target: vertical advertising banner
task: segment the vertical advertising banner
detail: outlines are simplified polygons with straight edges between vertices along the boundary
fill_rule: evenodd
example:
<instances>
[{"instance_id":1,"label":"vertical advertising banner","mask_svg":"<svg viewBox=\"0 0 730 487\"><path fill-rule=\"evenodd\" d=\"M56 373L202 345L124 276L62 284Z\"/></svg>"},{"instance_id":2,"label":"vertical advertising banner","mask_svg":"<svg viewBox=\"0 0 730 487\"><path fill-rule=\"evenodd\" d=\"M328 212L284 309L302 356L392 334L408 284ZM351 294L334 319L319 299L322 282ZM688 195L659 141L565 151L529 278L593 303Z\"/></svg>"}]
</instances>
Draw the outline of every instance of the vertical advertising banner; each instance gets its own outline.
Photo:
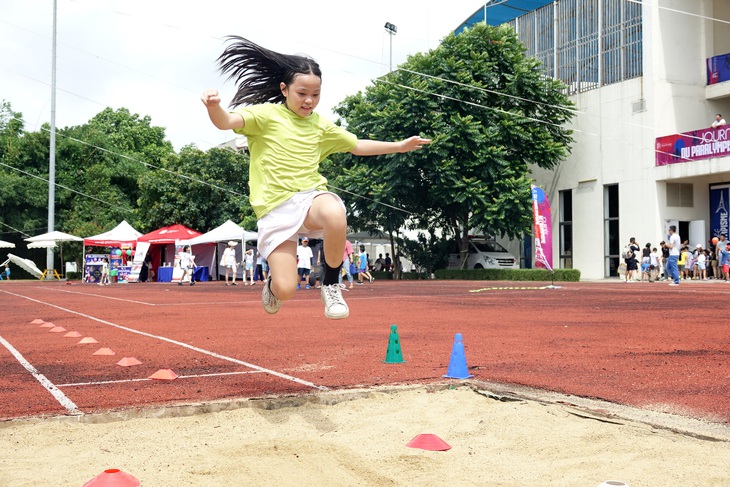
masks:
<instances>
[{"instance_id":1,"label":"vertical advertising banner","mask_svg":"<svg viewBox=\"0 0 730 487\"><path fill-rule=\"evenodd\" d=\"M552 262L552 230L551 211L549 202L543 190L536 186L532 186L532 193L534 228L535 254L535 265L553 271Z\"/></svg>"},{"instance_id":2,"label":"vertical advertising banner","mask_svg":"<svg viewBox=\"0 0 730 487\"><path fill-rule=\"evenodd\" d=\"M707 84L710 85L730 80L730 54L723 54L721 55L706 59L707 70Z\"/></svg>"},{"instance_id":3,"label":"vertical advertising banner","mask_svg":"<svg viewBox=\"0 0 730 487\"><path fill-rule=\"evenodd\" d=\"M728 235L728 215L728 204L730 193L730 184L723 184L719 185L714 185L710 186L710 231L711 237L718 237L722 234Z\"/></svg>"}]
</instances>

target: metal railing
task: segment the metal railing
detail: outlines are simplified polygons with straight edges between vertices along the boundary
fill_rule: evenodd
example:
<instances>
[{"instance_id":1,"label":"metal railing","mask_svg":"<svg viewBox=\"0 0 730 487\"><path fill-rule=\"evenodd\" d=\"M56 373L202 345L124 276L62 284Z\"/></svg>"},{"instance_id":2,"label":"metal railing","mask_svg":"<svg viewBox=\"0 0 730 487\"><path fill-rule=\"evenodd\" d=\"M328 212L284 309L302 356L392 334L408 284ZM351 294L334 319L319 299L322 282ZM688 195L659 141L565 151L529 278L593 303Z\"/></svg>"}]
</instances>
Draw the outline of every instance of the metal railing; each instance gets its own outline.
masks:
<instances>
[{"instance_id":1,"label":"metal railing","mask_svg":"<svg viewBox=\"0 0 730 487\"><path fill-rule=\"evenodd\" d=\"M540 60L546 75L559 79L566 84L568 94L578 93L643 75L643 38L641 5L625 0L557 0L552 3L523 15L507 24L514 29L527 51L527 55Z\"/></svg>"}]
</instances>

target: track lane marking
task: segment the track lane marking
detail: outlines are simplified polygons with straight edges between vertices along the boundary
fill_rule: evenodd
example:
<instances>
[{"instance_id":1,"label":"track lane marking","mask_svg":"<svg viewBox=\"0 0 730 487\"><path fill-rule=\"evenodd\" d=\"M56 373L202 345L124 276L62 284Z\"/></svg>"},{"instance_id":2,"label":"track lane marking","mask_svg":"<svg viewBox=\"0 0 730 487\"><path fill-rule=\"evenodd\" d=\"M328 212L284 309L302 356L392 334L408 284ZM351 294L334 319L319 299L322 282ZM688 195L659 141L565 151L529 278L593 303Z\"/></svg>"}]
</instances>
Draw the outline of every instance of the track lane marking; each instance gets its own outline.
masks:
<instances>
[{"instance_id":1,"label":"track lane marking","mask_svg":"<svg viewBox=\"0 0 730 487\"><path fill-rule=\"evenodd\" d=\"M120 325L89 315L53 304L45 302L29 297L3 290L3 293L22 298L40 304L55 308L65 312L73 314L119 329L140 335L166 342L179 346L222 360L245 366L249 368L269 374L274 376L319 390L330 390L325 386L320 386L305 380L253 364L231 357L223 355L159 335L156 335Z\"/></svg>"},{"instance_id":2,"label":"track lane marking","mask_svg":"<svg viewBox=\"0 0 730 487\"><path fill-rule=\"evenodd\" d=\"M153 381L157 379L143 378L138 378L136 379L128 379L104 381L97 381L77 383L58 384L57 387L76 387L94 385L98 385L115 384L132 382ZM252 374L265 373L262 371L255 370L249 371L228 372L191 375L181 375L176 378L178 379L227 376L236 375Z\"/></svg>"},{"instance_id":3,"label":"track lane marking","mask_svg":"<svg viewBox=\"0 0 730 487\"><path fill-rule=\"evenodd\" d=\"M0 341L5 347L27 371L31 373L56 400L71 414L83 414L78 408L75 403L71 400L50 381L22 356L23 355L1 336L0 337Z\"/></svg>"}]
</instances>

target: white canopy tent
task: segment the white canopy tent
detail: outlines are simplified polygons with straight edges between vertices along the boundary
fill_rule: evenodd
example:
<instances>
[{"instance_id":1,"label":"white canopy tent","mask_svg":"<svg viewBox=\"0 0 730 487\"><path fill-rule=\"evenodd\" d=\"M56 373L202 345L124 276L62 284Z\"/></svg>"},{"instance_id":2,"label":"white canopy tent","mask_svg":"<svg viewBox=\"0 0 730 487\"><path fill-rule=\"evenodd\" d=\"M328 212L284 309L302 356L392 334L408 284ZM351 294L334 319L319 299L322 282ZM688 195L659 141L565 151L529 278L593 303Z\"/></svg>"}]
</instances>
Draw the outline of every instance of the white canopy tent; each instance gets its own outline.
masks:
<instances>
[{"instance_id":1,"label":"white canopy tent","mask_svg":"<svg viewBox=\"0 0 730 487\"><path fill-rule=\"evenodd\" d=\"M90 237L84 238L84 246L116 247L120 247L123 245L135 246L138 237L142 236L142 233L133 228L129 223L124 220L114 228L106 232Z\"/></svg>"},{"instance_id":2,"label":"white canopy tent","mask_svg":"<svg viewBox=\"0 0 730 487\"><path fill-rule=\"evenodd\" d=\"M53 231L51 232L45 233L37 236L25 239L24 240L28 242L55 241L53 242L74 241L82 241L83 239L63 232L57 231Z\"/></svg>"},{"instance_id":3,"label":"white canopy tent","mask_svg":"<svg viewBox=\"0 0 730 487\"><path fill-rule=\"evenodd\" d=\"M28 249L47 248L56 248L57 244L56 241L48 240L46 241L40 241L28 243L27 246Z\"/></svg>"},{"instance_id":4,"label":"white canopy tent","mask_svg":"<svg viewBox=\"0 0 730 487\"><path fill-rule=\"evenodd\" d=\"M0 241L0 248L15 248L16 246L14 243L1 240Z\"/></svg>"},{"instance_id":5,"label":"white canopy tent","mask_svg":"<svg viewBox=\"0 0 730 487\"><path fill-rule=\"evenodd\" d=\"M225 223L206 233L188 240L179 242L182 245L195 245L209 243L219 244L216 247L217 252L213 256L209 266L210 269L218 269L215 275L216 279L220 272L218 268L217 257L226 246L221 244L230 241L242 242L241 253L237 250L237 261L241 262L243 254L245 251L246 241L259 239L257 232L248 231L232 221L228 219ZM238 272L239 276L242 274L242 266L239 266ZM206 263L198 262L200 266Z\"/></svg>"},{"instance_id":6,"label":"white canopy tent","mask_svg":"<svg viewBox=\"0 0 730 487\"><path fill-rule=\"evenodd\" d=\"M54 248L56 243L74 241L78 242L83 241L83 239L60 231L52 231L34 237L23 239L31 244L28 244L28 248ZM42 274L41 279L48 279L53 278L60 279L55 269L46 269ZM63 250L61 245L60 255L62 272L63 270Z\"/></svg>"}]
</instances>

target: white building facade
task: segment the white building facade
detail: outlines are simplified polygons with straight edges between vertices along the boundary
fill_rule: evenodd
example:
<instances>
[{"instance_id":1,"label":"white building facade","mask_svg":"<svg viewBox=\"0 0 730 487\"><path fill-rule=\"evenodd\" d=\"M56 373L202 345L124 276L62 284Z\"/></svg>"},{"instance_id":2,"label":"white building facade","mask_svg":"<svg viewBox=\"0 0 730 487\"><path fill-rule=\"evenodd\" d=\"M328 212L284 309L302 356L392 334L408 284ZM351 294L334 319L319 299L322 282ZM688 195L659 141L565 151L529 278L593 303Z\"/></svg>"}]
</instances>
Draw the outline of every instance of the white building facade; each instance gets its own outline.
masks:
<instances>
[{"instance_id":1,"label":"white building facade","mask_svg":"<svg viewBox=\"0 0 730 487\"><path fill-rule=\"evenodd\" d=\"M461 26L478 21L510 23L528 50L528 54L542 60L547 75L563 80L577 111L572 124L575 141L571 155L553 171L534 170L533 179L547 194L552 206L554 268L580 268L583 279L598 279L616 275L622 247L634 236L642 247L648 242L657 247L666 236L669 224L677 225L681 238L706 247L710 238L727 229L730 179L730 143L730 127L709 128L717 113L725 114L730 122L730 54L730 12L729 0L508 0L488 3ZM512 8L512 19L500 17L500 8Z\"/></svg>"}]
</instances>

